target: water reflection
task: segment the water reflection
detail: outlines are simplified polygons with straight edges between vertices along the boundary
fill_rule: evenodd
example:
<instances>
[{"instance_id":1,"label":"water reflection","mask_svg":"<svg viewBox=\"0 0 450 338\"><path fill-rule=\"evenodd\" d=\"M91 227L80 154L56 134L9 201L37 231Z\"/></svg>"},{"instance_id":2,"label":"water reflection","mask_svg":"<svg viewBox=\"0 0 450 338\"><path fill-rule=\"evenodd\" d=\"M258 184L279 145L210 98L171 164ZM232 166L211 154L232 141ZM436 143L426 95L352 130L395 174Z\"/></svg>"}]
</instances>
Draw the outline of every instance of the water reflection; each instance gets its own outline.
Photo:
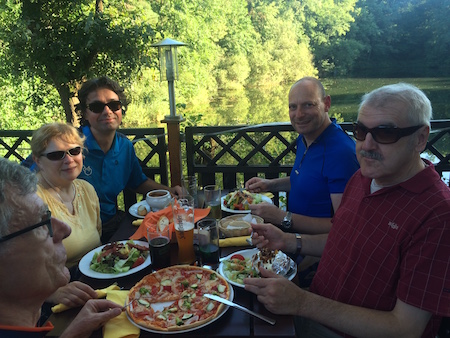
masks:
<instances>
[{"instance_id":1,"label":"water reflection","mask_svg":"<svg viewBox=\"0 0 450 338\"><path fill-rule=\"evenodd\" d=\"M186 110L182 113L188 118L194 118L198 125L242 125L289 121L288 110L288 94L291 84L268 88L251 88L244 90L224 90L220 92L220 96L213 97L209 105L196 106ZM352 122L356 120L358 108L362 95L374 89L387 84L406 82L417 86L425 92L432 102L434 115L432 119L450 119L450 103L448 99L450 91L450 78L419 78L397 79L381 79L322 79L327 92L332 97L331 115L338 115L338 121Z\"/></svg>"}]
</instances>

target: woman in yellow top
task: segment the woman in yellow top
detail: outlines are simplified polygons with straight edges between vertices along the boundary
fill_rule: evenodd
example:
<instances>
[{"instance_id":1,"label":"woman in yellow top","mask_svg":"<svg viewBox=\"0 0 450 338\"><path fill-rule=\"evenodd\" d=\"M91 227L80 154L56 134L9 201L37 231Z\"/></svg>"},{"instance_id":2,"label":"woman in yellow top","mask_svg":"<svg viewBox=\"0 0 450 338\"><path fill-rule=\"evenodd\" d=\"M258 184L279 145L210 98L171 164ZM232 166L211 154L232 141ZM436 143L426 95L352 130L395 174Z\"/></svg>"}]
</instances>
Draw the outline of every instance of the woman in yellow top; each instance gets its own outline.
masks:
<instances>
[{"instance_id":1,"label":"woman in yellow top","mask_svg":"<svg viewBox=\"0 0 450 338\"><path fill-rule=\"evenodd\" d=\"M48 204L53 216L68 224L72 230L70 235L62 241L67 252L67 268L76 267L80 259L89 251L101 245L101 226L99 200L93 186L84 180L76 179L82 170L83 158L82 154L84 139L74 127L63 123L51 123L44 125L34 132L31 143L33 158L39 169L38 174L38 189L37 194Z\"/></svg>"},{"instance_id":2,"label":"woman in yellow top","mask_svg":"<svg viewBox=\"0 0 450 338\"><path fill-rule=\"evenodd\" d=\"M71 234L62 241L67 253L67 260L66 264L71 272L71 279L76 279L74 275L79 261L84 254L101 245L100 237L101 231L100 210L98 197L92 185L85 181L76 178L82 170L83 158L82 154L84 139L73 126L60 123L52 123L44 125L33 133L31 144L33 158L39 169L38 174L38 188L37 193L48 205L54 217L68 224L71 229ZM90 298L96 298L96 292L88 285L78 281L74 281L60 288L46 300L41 312L41 320L45 320L51 313L51 304L62 303L69 307L83 306Z\"/></svg>"}]
</instances>

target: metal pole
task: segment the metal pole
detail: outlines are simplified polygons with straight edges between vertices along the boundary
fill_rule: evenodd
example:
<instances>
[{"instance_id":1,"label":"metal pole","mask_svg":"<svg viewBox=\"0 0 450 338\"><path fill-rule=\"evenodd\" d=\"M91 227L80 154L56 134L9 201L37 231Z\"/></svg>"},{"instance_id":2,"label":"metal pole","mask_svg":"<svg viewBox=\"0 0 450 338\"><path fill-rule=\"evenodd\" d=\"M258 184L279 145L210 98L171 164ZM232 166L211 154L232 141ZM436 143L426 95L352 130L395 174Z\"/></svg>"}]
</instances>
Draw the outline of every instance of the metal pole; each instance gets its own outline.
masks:
<instances>
[{"instance_id":1,"label":"metal pole","mask_svg":"<svg viewBox=\"0 0 450 338\"><path fill-rule=\"evenodd\" d=\"M175 118L176 114L175 93L174 88L174 81L172 80L168 80L169 101L170 107L170 116Z\"/></svg>"}]
</instances>

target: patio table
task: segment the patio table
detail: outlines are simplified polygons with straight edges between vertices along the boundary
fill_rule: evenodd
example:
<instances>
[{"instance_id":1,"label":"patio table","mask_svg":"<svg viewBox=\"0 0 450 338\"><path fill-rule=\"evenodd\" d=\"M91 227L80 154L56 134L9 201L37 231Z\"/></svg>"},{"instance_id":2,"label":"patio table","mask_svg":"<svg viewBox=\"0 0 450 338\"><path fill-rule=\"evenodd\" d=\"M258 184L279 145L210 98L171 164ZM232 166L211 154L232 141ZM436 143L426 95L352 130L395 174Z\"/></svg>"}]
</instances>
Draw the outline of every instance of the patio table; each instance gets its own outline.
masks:
<instances>
[{"instance_id":1,"label":"patio table","mask_svg":"<svg viewBox=\"0 0 450 338\"><path fill-rule=\"evenodd\" d=\"M200 329L184 333L177 333L176 337L217 337L221 338L230 337L288 337L292 338L296 337L295 333L293 317L284 315L276 315L271 313L257 300L255 295L241 288L233 287L234 291L234 302L257 312L275 319L277 324L271 325L237 309L230 307L224 315L212 323ZM95 289L105 288L115 282L122 288L129 289L133 286L146 275L152 272L150 267L137 273L111 280L96 279L84 276L81 276L80 281L86 283ZM55 327L46 337L58 337L64 329L73 319L77 314L80 308L77 308L56 314L52 314L49 319ZM131 215L127 214L116 233L115 233L110 241L127 239L138 229L131 224L134 219ZM221 249L221 258L231 253L240 250L245 249L245 247L226 247ZM177 264L177 243L171 243L171 260L172 264ZM157 334L141 330L140 337L160 337L167 336L167 334ZM102 337L102 330L97 330L90 337Z\"/></svg>"}]
</instances>

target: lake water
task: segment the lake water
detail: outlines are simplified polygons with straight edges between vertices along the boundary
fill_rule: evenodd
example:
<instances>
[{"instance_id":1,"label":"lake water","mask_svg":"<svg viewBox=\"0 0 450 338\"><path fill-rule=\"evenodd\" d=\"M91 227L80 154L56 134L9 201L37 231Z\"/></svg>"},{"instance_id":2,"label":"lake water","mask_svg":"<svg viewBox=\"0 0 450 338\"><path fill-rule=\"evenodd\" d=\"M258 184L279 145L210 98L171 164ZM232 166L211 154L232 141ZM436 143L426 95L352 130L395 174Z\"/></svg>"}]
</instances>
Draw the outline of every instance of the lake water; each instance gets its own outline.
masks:
<instances>
[{"instance_id":1,"label":"lake water","mask_svg":"<svg viewBox=\"0 0 450 338\"><path fill-rule=\"evenodd\" d=\"M198 125L221 125L254 124L289 121L288 110L288 93L291 85L286 85L273 88L257 88L240 91L222 91L220 96L213 98L210 106L196 107L183 113L189 120L189 116L203 116L196 121ZM450 78L404 78L400 79L392 78L381 78L377 79L326 79L322 80L326 90L332 100L332 105L330 111L331 116L337 115L339 121L351 122L356 119L358 108L362 95L384 85L402 82L411 83L424 91L432 103L434 115L432 119L450 119Z\"/></svg>"}]
</instances>

